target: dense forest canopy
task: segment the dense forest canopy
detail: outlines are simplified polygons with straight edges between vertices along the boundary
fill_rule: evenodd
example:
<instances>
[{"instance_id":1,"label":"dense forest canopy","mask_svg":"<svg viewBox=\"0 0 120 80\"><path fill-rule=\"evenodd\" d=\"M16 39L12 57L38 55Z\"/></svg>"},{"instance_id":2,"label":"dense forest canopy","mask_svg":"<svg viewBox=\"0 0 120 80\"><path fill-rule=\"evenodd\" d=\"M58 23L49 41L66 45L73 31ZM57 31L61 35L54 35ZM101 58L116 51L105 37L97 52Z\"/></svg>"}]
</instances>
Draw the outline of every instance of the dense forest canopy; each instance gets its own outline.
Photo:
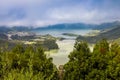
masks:
<instances>
[{"instance_id":1,"label":"dense forest canopy","mask_svg":"<svg viewBox=\"0 0 120 80\"><path fill-rule=\"evenodd\" d=\"M119 80L120 78L120 47L117 43L113 42L114 43L109 43L104 39L100 41L96 43L96 44L94 47L93 52L91 52L88 46L87 42L81 41L82 42L77 42L75 43L73 51L69 54L69 60L64 66L60 65L60 67L58 70L56 67L52 62L52 58L50 58L46 57L42 48L37 46L38 47L32 46L27 46L27 47L20 45L15 46L14 48L8 51L9 50L4 50L7 48L0 48L0 80L21 80L19 79L26 80Z\"/></svg>"}]
</instances>

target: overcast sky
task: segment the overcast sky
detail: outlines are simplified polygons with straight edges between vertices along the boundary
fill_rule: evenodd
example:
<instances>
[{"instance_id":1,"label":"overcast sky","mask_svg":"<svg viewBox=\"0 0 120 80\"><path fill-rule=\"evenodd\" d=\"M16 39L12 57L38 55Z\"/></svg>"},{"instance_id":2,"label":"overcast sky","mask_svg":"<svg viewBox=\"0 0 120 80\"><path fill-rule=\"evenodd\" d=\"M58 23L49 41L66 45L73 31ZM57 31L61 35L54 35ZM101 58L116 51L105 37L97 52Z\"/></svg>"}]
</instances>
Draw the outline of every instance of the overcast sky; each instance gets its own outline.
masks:
<instances>
[{"instance_id":1,"label":"overcast sky","mask_svg":"<svg viewBox=\"0 0 120 80\"><path fill-rule=\"evenodd\" d=\"M112 22L110 21L120 20L120 0L0 0L0 25L23 25L42 26L54 24L63 23L76 23L80 22L87 23L94 23L96 24L104 22Z\"/></svg>"}]
</instances>

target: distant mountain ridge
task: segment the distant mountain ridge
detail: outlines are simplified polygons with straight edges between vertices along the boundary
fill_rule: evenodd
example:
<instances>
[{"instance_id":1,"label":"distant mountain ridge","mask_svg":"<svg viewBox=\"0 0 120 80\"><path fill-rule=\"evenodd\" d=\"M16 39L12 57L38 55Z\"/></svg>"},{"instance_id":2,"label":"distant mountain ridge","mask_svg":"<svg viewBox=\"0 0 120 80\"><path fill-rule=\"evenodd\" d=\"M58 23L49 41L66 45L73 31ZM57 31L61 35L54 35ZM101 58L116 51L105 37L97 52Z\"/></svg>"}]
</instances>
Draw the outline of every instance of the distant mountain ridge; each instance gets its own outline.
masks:
<instances>
[{"instance_id":1,"label":"distant mountain ridge","mask_svg":"<svg viewBox=\"0 0 120 80\"><path fill-rule=\"evenodd\" d=\"M115 26L116 26L120 25L120 21L113 21L115 22L110 22L99 24L92 24L78 23L69 23L61 24L51 25L44 27L40 27L34 29L39 30L53 29L92 29L103 30L114 27Z\"/></svg>"},{"instance_id":2,"label":"distant mountain ridge","mask_svg":"<svg viewBox=\"0 0 120 80\"><path fill-rule=\"evenodd\" d=\"M44 27L39 27L35 29L89 29L93 27L94 25L93 24L89 24L79 23L64 23L66 24L61 24L51 25Z\"/></svg>"},{"instance_id":3,"label":"distant mountain ridge","mask_svg":"<svg viewBox=\"0 0 120 80\"><path fill-rule=\"evenodd\" d=\"M114 28L115 26L119 26L120 25L120 21L115 21L113 22L103 23L99 25L96 25L93 29L103 30L106 29Z\"/></svg>"},{"instance_id":4,"label":"distant mountain ridge","mask_svg":"<svg viewBox=\"0 0 120 80\"><path fill-rule=\"evenodd\" d=\"M11 29L11 28L4 26L0 26L0 33L6 33L12 30Z\"/></svg>"},{"instance_id":5,"label":"distant mountain ridge","mask_svg":"<svg viewBox=\"0 0 120 80\"><path fill-rule=\"evenodd\" d=\"M38 30L42 30L57 29L67 29L65 30L70 29L91 29L104 30L110 28L108 29L113 28L116 26L119 26L120 25L120 21L115 21L113 22L103 23L98 25L94 24L90 24L80 23L69 23L59 24L46 26L42 27L37 27L36 29L36 26L15 26L11 27L7 26L0 26L0 33L4 33L5 31L5 33L11 31L27 31Z\"/></svg>"},{"instance_id":6,"label":"distant mountain ridge","mask_svg":"<svg viewBox=\"0 0 120 80\"><path fill-rule=\"evenodd\" d=\"M15 26L11 27L7 26L0 26L0 33L6 33L12 31L21 31L19 32L24 31L30 31L34 28L31 27L21 26Z\"/></svg>"}]
</instances>

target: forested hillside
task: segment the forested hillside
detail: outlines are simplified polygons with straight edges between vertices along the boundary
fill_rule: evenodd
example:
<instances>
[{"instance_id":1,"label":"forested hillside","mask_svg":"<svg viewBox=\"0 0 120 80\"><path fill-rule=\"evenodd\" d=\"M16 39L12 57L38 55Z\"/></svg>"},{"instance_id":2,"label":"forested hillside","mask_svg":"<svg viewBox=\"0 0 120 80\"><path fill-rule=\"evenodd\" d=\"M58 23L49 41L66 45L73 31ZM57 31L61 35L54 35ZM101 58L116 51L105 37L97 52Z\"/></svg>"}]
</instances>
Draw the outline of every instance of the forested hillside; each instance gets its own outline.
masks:
<instances>
[{"instance_id":1,"label":"forested hillside","mask_svg":"<svg viewBox=\"0 0 120 80\"><path fill-rule=\"evenodd\" d=\"M91 43L95 43L103 38L110 40L114 40L120 38L120 25L118 26L114 26L113 28L109 28L109 30L105 30L99 34L95 36L86 36L88 37L84 36L78 36L77 38L78 42L80 40L84 40Z\"/></svg>"}]
</instances>

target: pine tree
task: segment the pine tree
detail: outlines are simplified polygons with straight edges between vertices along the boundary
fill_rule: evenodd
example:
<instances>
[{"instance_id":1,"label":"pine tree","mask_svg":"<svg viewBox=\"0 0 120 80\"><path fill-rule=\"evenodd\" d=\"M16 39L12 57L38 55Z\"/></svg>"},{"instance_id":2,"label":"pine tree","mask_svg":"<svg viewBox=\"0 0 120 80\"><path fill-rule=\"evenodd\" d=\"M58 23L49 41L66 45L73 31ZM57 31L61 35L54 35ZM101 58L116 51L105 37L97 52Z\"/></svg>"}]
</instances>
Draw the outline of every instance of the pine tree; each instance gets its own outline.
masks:
<instances>
[{"instance_id":1,"label":"pine tree","mask_svg":"<svg viewBox=\"0 0 120 80\"><path fill-rule=\"evenodd\" d=\"M64 65L65 72L64 76L64 80L85 80L85 76L88 74L89 70L89 57L91 56L89 48L86 42L77 42L74 47L74 48L73 52L70 53L69 58L70 59L69 62Z\"/></svg>"}]
</instances>

